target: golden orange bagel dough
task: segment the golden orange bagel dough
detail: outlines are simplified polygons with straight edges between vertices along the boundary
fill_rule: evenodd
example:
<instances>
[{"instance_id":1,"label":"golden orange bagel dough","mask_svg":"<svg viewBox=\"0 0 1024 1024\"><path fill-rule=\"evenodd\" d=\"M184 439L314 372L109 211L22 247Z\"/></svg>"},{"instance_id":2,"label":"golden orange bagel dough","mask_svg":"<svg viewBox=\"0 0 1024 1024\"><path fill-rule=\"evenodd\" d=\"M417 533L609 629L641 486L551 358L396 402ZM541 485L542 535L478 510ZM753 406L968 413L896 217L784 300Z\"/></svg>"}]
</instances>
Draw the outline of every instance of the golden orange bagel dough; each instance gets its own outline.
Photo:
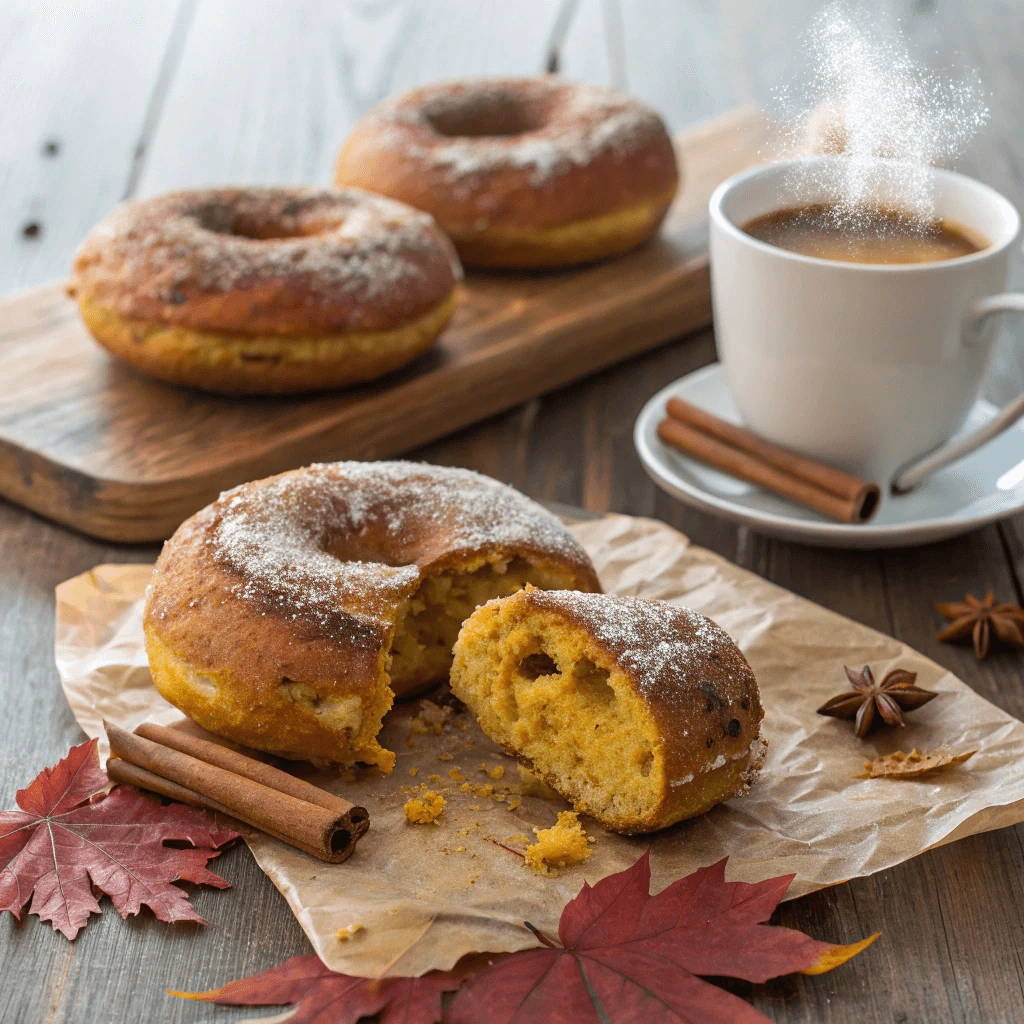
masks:
<instances>
[{"instance_id":1,"label":"golden orange bagel dough","mask_svg":"<svg viewBox=\"0 0 1024 1024\"><path fill-rule=\"evenodd\" d=\"M601 589L586 552L554 516L511 488L471 471L400 462L342 462L312 466L234 488L185 522L163 548L147 596L143 623L154 684L164 697L212 733L279 756L322 763L367 762L390 772L395 755L378 744L377 733L395 695L409 696L447 679L458 629L478 604L533 583L551 588Z\"/></svg>"},{"instance_id":2,"label":"golden orange bagel dough","mask_svg":"<svg viewBox=\"0 0 1024 1024\"><path fill-rule=\"evenodd\" d=\"M372 379L402 366L431 346L452 316L461 269L451 244L428 215L380 196L354 189L255 188L193 190L122 204L92 230L76 254L69 291L77 300L84 322L97 341L118 358L157 378L227 393L284 394L345 385Z\"/></svg>"},{"instance_id":3,"label":"golden orange bagel dough","mask_svg":"<svg viewBox=\"0 0 1024 1024\"><path fill-rule=\"evenodd\" d=\"M470 265L513 268L558 267L605 258L634 248L656 232L678 188L679 174L674 149L661 118L647 105L613 90L547 77L473 80L427 85L386 101L361 118L336 159L335 183L373 190L429 212L454 242L463 261Z\"/></svg>"}]
</instances>

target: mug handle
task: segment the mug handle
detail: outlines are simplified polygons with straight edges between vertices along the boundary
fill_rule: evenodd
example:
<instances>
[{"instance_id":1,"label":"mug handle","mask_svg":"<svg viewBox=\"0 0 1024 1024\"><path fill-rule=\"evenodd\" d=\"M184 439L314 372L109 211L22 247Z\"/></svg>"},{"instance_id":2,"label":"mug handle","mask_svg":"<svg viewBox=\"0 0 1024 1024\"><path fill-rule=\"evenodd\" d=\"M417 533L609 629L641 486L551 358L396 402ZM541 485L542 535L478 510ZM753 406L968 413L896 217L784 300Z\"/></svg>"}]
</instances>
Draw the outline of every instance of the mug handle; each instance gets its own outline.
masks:
<instances>
[{"instance_id":1,"label":"mug handle","mask_svg":"<svg viewBox=\"0 0 1024 1024\"><path fill-rule=\"evenodd\" d=\"M895 474L890 484L890 490L893 495L906 494L922 484L931 475L969 454L1013 425L1024 416L1024 393L998 413L991 421L972 434L952 443L944 445L931 453L904 466ZM962 330L962 343L972 347L981 343L982 330L992 316L1005 313L1024 313L1024 293L1001 293L978 300L966 314Z\"/></svg>"}]
</instances>

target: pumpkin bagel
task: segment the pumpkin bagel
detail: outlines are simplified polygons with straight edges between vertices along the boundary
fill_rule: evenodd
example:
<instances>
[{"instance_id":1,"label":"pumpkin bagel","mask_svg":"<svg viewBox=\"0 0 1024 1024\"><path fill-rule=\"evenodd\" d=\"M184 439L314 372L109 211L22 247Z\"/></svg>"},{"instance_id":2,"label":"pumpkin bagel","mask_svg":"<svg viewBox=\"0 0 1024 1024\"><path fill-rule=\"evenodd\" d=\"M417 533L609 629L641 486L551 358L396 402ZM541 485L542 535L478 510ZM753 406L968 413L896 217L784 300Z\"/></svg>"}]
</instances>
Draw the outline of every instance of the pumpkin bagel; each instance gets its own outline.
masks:
<instances>
[{"instance_id":1,"label":"pumpkin bagel","mask_svg":"<svg viewBox=\"0 0 1024 1024\"><path fill-rule=\"evenodd\" d=\"M76 253L69 289L91 334L115 357L156 378L218 392L244 394L285 394L350 385L392 372L432 346L453 313L461 268L450 243L429 216L389 199L354 189L242 188L183 191L121 204L92 230Z\"/></svg>"}]
</instances>

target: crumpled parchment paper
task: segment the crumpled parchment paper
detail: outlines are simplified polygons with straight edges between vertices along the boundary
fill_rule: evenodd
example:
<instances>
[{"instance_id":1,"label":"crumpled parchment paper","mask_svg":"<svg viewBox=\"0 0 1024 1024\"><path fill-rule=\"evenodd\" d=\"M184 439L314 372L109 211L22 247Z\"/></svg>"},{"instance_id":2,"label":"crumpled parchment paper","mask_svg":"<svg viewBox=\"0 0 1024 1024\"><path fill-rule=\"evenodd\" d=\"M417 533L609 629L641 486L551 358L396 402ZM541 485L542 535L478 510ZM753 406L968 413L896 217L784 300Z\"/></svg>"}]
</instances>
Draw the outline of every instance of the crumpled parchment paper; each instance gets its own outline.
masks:
<instances>
[{"instance_id":1,"label":"crumpled parchment paper","mask_svg":"<svg viewBox=\"0 0 1024 1024\"><path fill-rule=\"evenodd\" d=\"M652 890L729 855L728 878L751 881L795 871L790 897L890 867L943 842L1024 821L1024 725L981 698L956 677L899 642L806 601L696 546L661 522L613 515L599 521L573 524L609 592L677 601L711 616L738 641L758 677L766 713L763 732L770 743L765 766L751 793L651 837L618 837L583 819L595 841L589 861L554 878L536 875L517 854L566 805L528 795L511 811L512 791L502 801L460 789L462 785L494 785L496 796L517 786L516 765L482 735L469 711L457 714L415 700L389 714L380 741L399 755L392 776L373 768L305 776L369 809L372 826L351 860L328 865L258 832L246 837L255 858L284 896L324 963L336 970L361 976L412 975L450 966L469 951L509 951L537 945L524 920L553 936L563 906L582 885L629 866L651 845ZM87 735L100 736L103 717L129 730L147 719L170 724L182 716L153 689L144 652L141 613L149 566L104 564L57 587L56 662L70 707ZM877 678L896 665L918 672L918 683L942 695L908 717L908 727L875 733L867 743L855 739L851 724L816 715L815 708L847 686L842 665L871 666ZM979 751L968 763L931 780L855 779L869 758L911 747ZM411 825L404 818L403 803L423 783L449 801L438 825ZM339 941L337 929L362 924L353 938ZM485 774L481 767L506 769L500 780Z\"/></svg>"}]
</instances>

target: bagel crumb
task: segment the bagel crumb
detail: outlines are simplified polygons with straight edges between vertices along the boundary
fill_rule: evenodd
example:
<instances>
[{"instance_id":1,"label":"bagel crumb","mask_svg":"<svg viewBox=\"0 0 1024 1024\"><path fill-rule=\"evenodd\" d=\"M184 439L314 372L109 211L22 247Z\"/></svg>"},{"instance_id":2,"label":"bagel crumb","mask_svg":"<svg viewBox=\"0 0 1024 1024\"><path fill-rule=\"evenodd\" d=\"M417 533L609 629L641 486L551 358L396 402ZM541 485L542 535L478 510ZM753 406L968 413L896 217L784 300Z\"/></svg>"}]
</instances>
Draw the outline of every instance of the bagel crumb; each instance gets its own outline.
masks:
<instances>
[{"instance_id":1,"label":"bagel crumb","mask_svg":"<svg viewBox=\"0 0 1024 1024\"><path fill-rule=\"evenodd\" d=\"M424 793L422 798L411 798L404 804L404 813L409 822L418 824L437 823L446 806L446 799L439 794L429 791Z\"/></svg>"},{"instance_id":2,"label":"bagel crumb","mask_svg":"<svg viewBox=\"0 0 1024 1024\"><path fill-rule=\"evenodd\" d=\"M574 811L563 811L558 814L556 825L544 830L534 829L538 841L526 849L525 863L540 874L555 876L568 866L586 861L591 851L588 844L588 838Z\"/></svg>"}]
</instances>

